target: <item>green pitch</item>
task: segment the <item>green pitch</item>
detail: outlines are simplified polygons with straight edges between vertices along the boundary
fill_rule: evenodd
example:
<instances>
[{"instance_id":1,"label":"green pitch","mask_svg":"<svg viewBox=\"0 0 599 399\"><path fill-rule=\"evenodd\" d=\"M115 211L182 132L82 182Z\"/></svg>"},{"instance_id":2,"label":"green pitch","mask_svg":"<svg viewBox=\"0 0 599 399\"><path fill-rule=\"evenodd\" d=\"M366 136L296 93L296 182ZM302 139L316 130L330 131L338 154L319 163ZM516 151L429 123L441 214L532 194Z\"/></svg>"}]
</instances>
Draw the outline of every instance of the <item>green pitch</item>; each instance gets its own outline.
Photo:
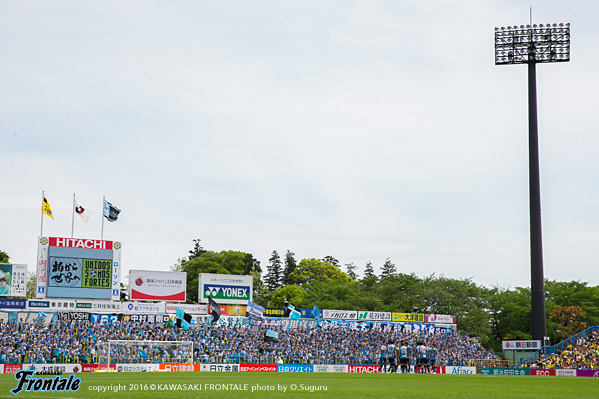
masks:
<instances>
[{"instance_id":1,"label":"green pitch","mask_svg":"<svg viewBox=\"0 0 599 399\"><path fill-rule=\"evenodd\" d=\"M345 399L382 398L483 398L487 399L522 398L599 398L599 379L575 377L501 376L463 375L422 375L323 373L214 373L181 372L177 373L81 373L75 375L82 381L79 391L62 393L52 392L20 392L16 397L31 398L54 398L58 397L79 398L134 398L147 399L152 398L175 399L198 398L341 398ZM0 397L15 397L10 391L18 385L13 374L0 375ZM50 376L37 376L41 378L53 378Z\"/></svg>"}]
</instances>

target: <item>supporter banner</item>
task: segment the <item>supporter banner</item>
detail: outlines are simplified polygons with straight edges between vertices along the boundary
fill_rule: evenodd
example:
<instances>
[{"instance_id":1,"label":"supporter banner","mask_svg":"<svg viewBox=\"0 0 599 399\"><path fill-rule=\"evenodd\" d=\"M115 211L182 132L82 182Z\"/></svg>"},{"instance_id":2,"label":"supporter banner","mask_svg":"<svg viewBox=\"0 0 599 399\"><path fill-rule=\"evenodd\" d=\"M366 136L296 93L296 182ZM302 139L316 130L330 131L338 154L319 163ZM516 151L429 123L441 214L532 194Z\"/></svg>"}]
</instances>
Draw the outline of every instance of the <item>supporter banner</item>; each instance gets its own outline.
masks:
<instances>
[{"instance_id":1,"label":"supporter banner","mask_svg":"<svg viewBox=\"0 0 599 399\"><path fill-rule=\"evenodd\" d=\"M556 370L554 369L535 369L531 368L530 371L530 375L541 376L555 376L556 374Z\"/></svg>"},{"instance_id":2,"label":"supporter banner","mask_svg":"<svg viewBox=\"0 0 599 399\"><path fill-rule=\"evenodd\" d=\"M426 314L428 315L425 315L425 322L430 323L439 323L452 324L456 324L456 316L452 315L451 315Z\"/></svg>"},{"instance_id":3,"label":"supporter banner","mask_svg":"<svg viewBox=\"0 0 599 399\"><path fill-rule=\"evenodd\" d=\"M277 367L277 372L313 372L313 366L308 364L278 364Z\"/></svg>"},{"instance_id":4,"label":"supporter banner","mask_svg":"<svg viewBox=\"0 0 599 399\"><path fill-rule=\"evenodd\" d=\"M159 370L157 371L164 372L192 372L194 369L193 364L159 364Z\"/></svg>"},{"instance_id":5,"label":"supporter banner","mask_svg":"<svg viewBox=\"0 0 599 399\"><path fill-rule=\"evenodd\" d=\"M221 317L225 315L232 316L246 316L246 306L221 305L220 304L221 313Z\"/></svg>"},{"instance_id":6,"label":"supporter banner","mask_svg":"<svg viewBox=\"0 0 599 399\"><path fill-rule=\"evenodd\" d=\"M275 364L241 364L239 370L241 372L276 372L277 370L277 365Z\"/></svg>"},{"instance_id":7,"label":"supporter banner","mask_svg":"<svg viewBox=\"0 0 599 399\"><path fill-rule=\"evenodd\" d=\"M120 319L124 321L139 322L139 323L148 324L167 323L170 316L163 314L134 314L132 315L120 315Z\"/></svg>"},{"instance_id":8,"label":"supporter banner","mask_svg":"<svg viewBox=\"0 0 599 399\"><path fill-rule=\"evenodd\" d=\"M379 365L348 365L348 373L378 373L378 371Z\"/></svg>"},{"instance_id":9,"label":"supporter banner","mask_svg":"<svg viewBox=\"0 0 599 399\"><path fill-rule=\"evenodd\" d=\"M537 350L541 348L541 340L513 340L511 341L502 341L502 350Z\"/></svg>"},{"instance_id":10,"label":"supporter banner","mask_svg":"<svg viewBox=\"0 0 599 399\"><path fill-rule=\"evenodd\" d=\"M266 317L284 317L285 315L285 309L281 308L265 308L263 315Z\"/></svg>"},{"instance_id":11,"label":"supporter banner","mask_svg":"<svg viewBox=\"0 0 599 399\"><path fill-rule=\"evenodd\" d=\"M314 372L348 372L348 366L346 365L314 365L313 368Z\"/></svg>"},{"instance_id":12,"label":"supporter banner","mask_svg":"<svg viewBox=\"0 0 599 399\"><path fill-rule=\"evenodd\" d=\"M295 309L297 310L301 313L301 317L304 318L314 318L313 314L312 313L313 309L298 308L300 309Z\"/></svg>"},{"instance_id":13,"label":"supporter banner","mask_svg":"<svg viewBox=\"0 0 599 399\"><path fill-rule=\"evenodd\" d=\"M323 318L326 319L351 320L356 320L357 318L357 311L343 310L332 310L327 309L323 310Z\"/></svg>"},{"instance_id":14,"label":"supporter banner","mask_svg":"<svg viewBox=\"0 0 599 399\"><path fill-rule=\"evenodd\" d=\"M90 317L90 321L93 323L97 323L103 325L110 325L115 324L117 323L119 319L119 315L117 314L91 314Z\"/></svg>"},{"instance_id":15,"label":"supporter banner","mask_svg":"<svg viewBox=\"0 0 599 399\"><path fill-rule=\"evenodd\" d=\"M182 309L185 313L192 314L208 314L208 305L204 304L184 304L170 303L166 303L166 313L172 314L176 314L176 308Z\"/></svg>"},{"instance_id":16,"label":"supporter banner","mask_svg":"<svg viewBox=\"0 0 599 399\"><path fill-rule=\"evenodd\" d=\"M116 364L116 371L119 372L155 372L159 370L159 364Z\"/></svg>"},{"instance_id":17,"label":"supporter banner","mask_svg":"<svg viewBox=\"0 0 599 399\"><path fill-rule=\"evenodd\" d=\"M576 377L577 375L577 370L573 369L557 369L556 372L556 376L563 376Z\"/></svg>"},{"instance_id":18,"label":"supporter banner","mask_svg":"<svg viewBox=\"0 0 599 399\"><path fill-rule=\"evenodd\" d=\"M392 317L390 312L384 312L364 311L358 311L357 315L357 319L362 320L391 321Z\"/></svg>"},{"instance_id":19,"label":"supporter banner","mask_svg":"<svg viewBox=\"0 0 599 399\"><path fill-rule=\"evenodd\" d=\"M205 372L239 372L239 365L237 364L200 364L200 370L198 371Z\"/></svg>"},{"instance_id":20,"label":"supporter banner","mask_svg":"<svg viewBox=\"0 0 599 399\"><path fill-rule=\"evenodd\" d=\"M247 300L253 300L253 294L252 290L253 284L253 277L246 275L236 275L199 273L199 289L198 294L200 303L208 303L208 298L212 298L217 304L238 304L247 305Z\"/></svg>"},{"instance_id":21,"label":"supporter banner","mask_svg":"<svg viewBox=\"0 0 599 399\"><path fill-rule=\"evenodd\" d=\"M78 300L75 305L76 309L81 310L87 310L95 312L121 312L121 302L105 301L88 301L84 300L82 301Z\"/></svg>"},{"instance_id":22,"label":"supporter banner","mask_svg":"<svg viewBox=\"0 0 599 399\"><path fill-rule=\"evenodd\" d=\"M451 366L437 366L436 369L436 373L439 374L476 374L476 367Z\"/></svg>"},{"instance_id":23,"label":"supporter banner","mask_svg":"<svg viewBox=\"0 0 599 399\"><path fill-rule=\"evenodd\" d=\"M23 297L27 296L26 290L27 278L27 266L23 264L0 264L0 296L10 296Z\"/></svg>"},{"instance_id":24,"label":"supporter banner","mask_svg":"<svg viewBox=\"0 0 599 399\"><path fill-rule=\"evenodd\" d=\"M169 272L138 270L130 270L129 276L130 296L131 300L173 301L185 302L186 298L186 288L187 276L186 272Z\"/></svg>"},{"instance_id":25,"label":"supporter banner","mask_svg":"<svg viewBox=\"0 0 599 399\"><path fill-rule=\"evenodd\" d=\"M599 370L576 370L576 375L579 377L590 377L599 378Z\"/></svg>"},{"instance_id":26,"label":"supporter banner","mask_svg":"<svg viewBox=\"0 0 599 399\"><path fill-rule=\"evenodd\" d=\"M90 320L90 313L84 312L56 312L58 319L65 321L86 321Z\"/></svg>"},{"instance_id":27,"label":"supporter banner","mask_svg":"<svg viewBox=\"0 0 599 399\"><path fill-rule=\"evenodd\" d=\"M528 368L515 369L509 368L481 368L481 375L530 375L530 369Z\"/></svg>"},{"instance_id":28,"label":"supporter banner","mask_svg":"<svg viewBox=\"0 0 599 399\"><path fill-rule=\"evenodd\" d=\"M420 323L424 323L425 321L425 314L409 313L392 313L392 321L401 322Z\"/></svg>"},{"instance_id":29,"label":"supporter banner","mask_svg":"<svg viewBox=\"0 0 599 399\"><path fill-rule=\"evenodd\" d=\"M27 301L24 299L1 298L0 298L0 309L14 309L23 310L25 309L27 305Z\"/></svg>"},{"instance_id":30,"label":"supporter banner","mask_svg":"<svg viewBox=\"0 0 599 399\"><path fill-rule=\"evenodd\" d=\"M160 303L149 303L127 302L121 302L121 312L124 313L162 313L162 314L166 313L166 305L164 302Z\"/></svg>"}]
</instances>

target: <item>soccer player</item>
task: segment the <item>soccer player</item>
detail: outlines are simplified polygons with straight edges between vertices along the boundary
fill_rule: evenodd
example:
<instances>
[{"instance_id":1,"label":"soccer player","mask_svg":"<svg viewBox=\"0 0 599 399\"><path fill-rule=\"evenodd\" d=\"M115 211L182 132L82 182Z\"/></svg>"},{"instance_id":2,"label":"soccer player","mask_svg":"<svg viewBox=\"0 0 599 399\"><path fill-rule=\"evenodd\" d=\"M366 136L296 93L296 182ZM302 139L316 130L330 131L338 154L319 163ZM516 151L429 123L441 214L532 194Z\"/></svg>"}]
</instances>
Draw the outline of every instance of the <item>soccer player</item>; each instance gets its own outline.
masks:
<instances>
[{"instance_id":1,"label":"soccer player","mask_svg":"<svg viewBox=\"0 0 599 399\"><path fill-rule=\"evenodd\" d=\"M415 372L418 373L423 373L426 371L426 367L428 362L427 355L427 347L425 346L423 341L419 341L417 342L416 353L416 368Z\"/></svg>"},{"instance_id":2,"label":"soccer player","mask_svg":"<svg viewBox=\"0 0 599 399\"><path fill-rule=\"evenodd\" d=\"M409 373L409 360L411 356L411 348L408 344L408 341L403 340L401 347L399 349L399 359L401 371L403 373Z\"/></svg>"},{"instance_id":3,"label":"soccer player","mask_svg":"<svg viewBox=\"0 0 599 399\"><path fill-rule=\"evenodd\" d=\"M380 354L380 365L378 370L380 374L381 370L384 374L386 372L387 354L387 346L383 344L380 349L381 353Z\"/></svg>"},{"instance_id":4,"label":"soccer player","mask_svg":"<svg viewBox=\"0 0 599 399\"><path fill-rule=\"evenodd\" d=\"M391 373L396 372L395 356L396 352L396 347L392 340L388 340L387 350L387 354L389 365L389 372Z\"/></svg>"},{"instance_id":5,"label":"soccer player","mask_svg":"<svg viewBox=\"0 0 599 399\"><path fill-rule=\"evenodd\" d=\"M437 351L434 345L428 350L428 364L429 372L436 373L436 361Z\"/></svg>"}]
</instances>

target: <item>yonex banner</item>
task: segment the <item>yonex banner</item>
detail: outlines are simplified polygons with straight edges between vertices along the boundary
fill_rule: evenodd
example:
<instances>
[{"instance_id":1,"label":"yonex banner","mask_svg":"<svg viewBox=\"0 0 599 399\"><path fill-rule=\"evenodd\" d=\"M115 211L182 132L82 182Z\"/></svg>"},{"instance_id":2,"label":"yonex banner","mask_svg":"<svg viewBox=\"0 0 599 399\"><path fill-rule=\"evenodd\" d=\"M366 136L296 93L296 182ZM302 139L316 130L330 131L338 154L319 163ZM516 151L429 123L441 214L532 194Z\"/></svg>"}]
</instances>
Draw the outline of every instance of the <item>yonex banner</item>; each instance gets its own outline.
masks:
<instances>
[{"instance_id":1,"label":"yonex banner","mask_svg":"<svg viewBox=\"0 0 599 399\"><path fill-rule=\"evenodd\" d=\"M199 273L199 289L198 294L199 298L199 302L204 303L208 302L208 298L212 298L217 304L236 304L247 305L248 300L253 300L252 285L253 287L253 277L246 275L233 275L219 274Z\"/></svg>"},{"instance_id":2,"label":"yonex banner","mask_svg":"<svg viewBox=\"0 0 599 399\"><path fill-rule=\"evenodd\" d=\"M313 372L313 365L305 364L278 364L277 367L277 372Z\"/></svg>"}]
</instances>

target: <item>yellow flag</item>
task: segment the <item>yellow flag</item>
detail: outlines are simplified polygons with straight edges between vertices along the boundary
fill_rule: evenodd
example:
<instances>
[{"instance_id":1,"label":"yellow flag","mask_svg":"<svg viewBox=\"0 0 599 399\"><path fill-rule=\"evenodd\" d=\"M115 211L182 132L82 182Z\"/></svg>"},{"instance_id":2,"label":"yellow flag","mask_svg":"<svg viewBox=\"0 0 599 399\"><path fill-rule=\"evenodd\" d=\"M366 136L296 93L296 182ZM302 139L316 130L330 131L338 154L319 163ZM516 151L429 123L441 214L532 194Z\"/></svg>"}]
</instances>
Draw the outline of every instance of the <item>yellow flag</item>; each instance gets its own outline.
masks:
<instances>
[{"instance_id":1,"label":"yellow flag","mask_svg":"<svg viewBox=\"0 0 599 399\"><path fill-rule=\"evenodd\" d=\"M45 196L43 198L43 202L41 210L42 210L42 212L53 219L54 219L53 216L51 208Z\"/></svg>"}]
</instances>

